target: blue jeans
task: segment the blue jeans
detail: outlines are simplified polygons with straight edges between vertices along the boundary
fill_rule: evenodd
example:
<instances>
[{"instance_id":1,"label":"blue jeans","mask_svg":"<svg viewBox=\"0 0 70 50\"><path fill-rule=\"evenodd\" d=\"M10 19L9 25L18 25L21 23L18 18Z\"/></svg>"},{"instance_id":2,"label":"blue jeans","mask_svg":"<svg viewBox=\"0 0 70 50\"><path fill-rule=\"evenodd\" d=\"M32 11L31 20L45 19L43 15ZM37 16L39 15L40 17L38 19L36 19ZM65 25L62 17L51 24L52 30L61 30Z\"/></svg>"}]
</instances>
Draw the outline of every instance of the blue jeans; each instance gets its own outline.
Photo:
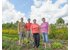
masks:
<instances>
[{"instance_id":1,"label":"blue jeans","mask_svg":"<svg viewBox=\"0 0 70 50\"><path fill-rule=\"evenodd\" d=\"M42 33L43 35L43 41L48 43L48 33Z\"/></svg>"}]
</instances>

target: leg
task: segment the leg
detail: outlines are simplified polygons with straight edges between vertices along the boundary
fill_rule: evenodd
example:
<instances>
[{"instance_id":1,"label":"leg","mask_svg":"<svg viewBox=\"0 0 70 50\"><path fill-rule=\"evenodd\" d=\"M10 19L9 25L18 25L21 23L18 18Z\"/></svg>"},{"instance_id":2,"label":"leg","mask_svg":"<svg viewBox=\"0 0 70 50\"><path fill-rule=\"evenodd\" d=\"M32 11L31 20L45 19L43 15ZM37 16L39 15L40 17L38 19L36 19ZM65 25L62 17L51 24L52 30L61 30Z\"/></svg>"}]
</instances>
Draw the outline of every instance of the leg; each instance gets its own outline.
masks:
<instances>
[{"instance_id":1,"label":"leg","mask_svg":"<svg viewBox=\"0 0 70 50\"><path fill-rule=\"evenodd\" d=\"M45 45L47 46L48 45L49 47L48 35L49 34L45 33Z\"/></svg>"},{"instance_id":2,"label":"leg","mask_svg":"<svg viewBox=\"0 0 70 50\"><path fill-rule=\"evenodd\" d=\"M25 36L24 32L21 32L20 37L21 41L20 39L21 46L22 46L24 42L24 38Z\"/></svg>"},{"instance_id":3,"label":"leg","mask_svg":"<svg viewBox=\"0 0 70 50\"><path fill-rule=\"evenodd\" d=\"M21 45L21 32L19 32L19 45Z\"/></svg>"},{"instance_id":4,"label":"leg","mask_svg":"<svg viewBox=\"0 0 70 50\"><path fill-rule=\"evenodd\" d=\"M36 50L38 50L38 48L40 44L40 35L38 34L36 34Z\"/></svg>"},{"instance_id":5,"label":"leg","mask_svg":"<svg viewBox=\"0 0 70 50\"><path fill-rule=\"evenodd\" d=\"M45 35L47 34L43 33L43 38L44 44L43 42L44 48L46 48L46 36Z\"/></svg>"},{"instance_id":6,"label":"leg","mask_svg":"<svg viewBox=\"0 0 70 50\"><path fill-rule=\"evenodd\" d=\"M37 49L39 47L40 43L40 36L41 35L37 34L37 41L36 39L37 43Z\"/></svg>"}]
</instances>

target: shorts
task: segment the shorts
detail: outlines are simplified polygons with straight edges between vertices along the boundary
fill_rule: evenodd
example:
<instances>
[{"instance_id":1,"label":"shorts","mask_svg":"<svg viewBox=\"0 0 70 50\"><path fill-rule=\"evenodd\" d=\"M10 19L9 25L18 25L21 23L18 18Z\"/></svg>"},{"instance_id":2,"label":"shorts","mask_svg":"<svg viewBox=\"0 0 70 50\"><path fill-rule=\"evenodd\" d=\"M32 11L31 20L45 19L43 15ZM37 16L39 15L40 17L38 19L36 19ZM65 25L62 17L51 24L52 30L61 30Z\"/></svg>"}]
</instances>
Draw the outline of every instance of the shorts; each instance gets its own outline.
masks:
<instances>
[{"instance_id":1,"label":"shorts","mask_svg":"<svg viewBox=\"0 0 70 50\"><path fill-rule=\"evenodd\" d=\"M43 35L43 41L48 43L49 42L48 39L48 33L42 33Z\"/></svg>"},{"instance_id":2,"label":"shorts","mask_svg":"<svg viewBox=\"0 0 70 50\"><path fill-rule=\"evenodd\" d=\"M24 39L24 35L23 32L19 32L19 39L21 39L19 40Z\"/></svg>"},{"instance_id":3,"label":"shorts","mask_svg":"<svg viewBox=\"0 0 70 50\"><path fill-rule=\"evenodd\" d=\"M34 42L34 46L38 48L40 44L40 37L39 33L35 33L37 34L33 34Z\"/></svg>"}]
</instances>

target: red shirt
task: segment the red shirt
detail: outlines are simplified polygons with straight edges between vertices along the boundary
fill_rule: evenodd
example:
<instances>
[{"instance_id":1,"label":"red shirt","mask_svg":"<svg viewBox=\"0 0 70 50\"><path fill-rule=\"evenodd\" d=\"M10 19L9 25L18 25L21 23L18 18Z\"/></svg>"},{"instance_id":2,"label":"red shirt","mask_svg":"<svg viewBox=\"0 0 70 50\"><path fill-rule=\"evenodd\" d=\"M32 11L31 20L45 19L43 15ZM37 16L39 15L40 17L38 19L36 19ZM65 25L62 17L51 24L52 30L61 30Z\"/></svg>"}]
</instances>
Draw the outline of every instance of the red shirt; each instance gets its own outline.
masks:
<instances>
[{"instance_id":1,"label":"red shirt","mask_svg":"<svg viewBox=\"0 0 70 50\"><path fill-rule=\"evenodd\" d=\"M33 24L32 23L31 28L33 34L38 33L40 32L39 25L37 24Z\"/></svg>"},{"instance_id":2,"label":"red shirt","mask_svg":"<svg viewBox=\"0 0 70 50\"><path fill-rule=\"evenodd\" d=\"M32 23L26 23L26 30L29 31L30 31L30 28Z\"/></svg>"}]
</instances>

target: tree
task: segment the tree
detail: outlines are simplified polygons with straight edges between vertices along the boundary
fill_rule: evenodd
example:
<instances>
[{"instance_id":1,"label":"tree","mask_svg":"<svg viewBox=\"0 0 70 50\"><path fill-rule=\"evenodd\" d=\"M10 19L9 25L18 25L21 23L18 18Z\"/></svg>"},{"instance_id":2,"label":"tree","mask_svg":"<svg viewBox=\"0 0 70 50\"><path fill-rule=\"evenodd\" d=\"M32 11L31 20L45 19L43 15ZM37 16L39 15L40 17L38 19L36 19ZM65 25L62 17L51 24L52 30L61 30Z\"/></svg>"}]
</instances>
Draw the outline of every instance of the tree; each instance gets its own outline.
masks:
<instances>
[{"instance_id":1,"label":"tree","mask_svg":"<svg viewBox=\"0 0 70 50\"><path fill-rule=\"evenodd\" d=\"M60 19L57 19L56 23L59 24L64 24L65 22L62 18L58 18Z\"/></svg>"}]
</instances>

